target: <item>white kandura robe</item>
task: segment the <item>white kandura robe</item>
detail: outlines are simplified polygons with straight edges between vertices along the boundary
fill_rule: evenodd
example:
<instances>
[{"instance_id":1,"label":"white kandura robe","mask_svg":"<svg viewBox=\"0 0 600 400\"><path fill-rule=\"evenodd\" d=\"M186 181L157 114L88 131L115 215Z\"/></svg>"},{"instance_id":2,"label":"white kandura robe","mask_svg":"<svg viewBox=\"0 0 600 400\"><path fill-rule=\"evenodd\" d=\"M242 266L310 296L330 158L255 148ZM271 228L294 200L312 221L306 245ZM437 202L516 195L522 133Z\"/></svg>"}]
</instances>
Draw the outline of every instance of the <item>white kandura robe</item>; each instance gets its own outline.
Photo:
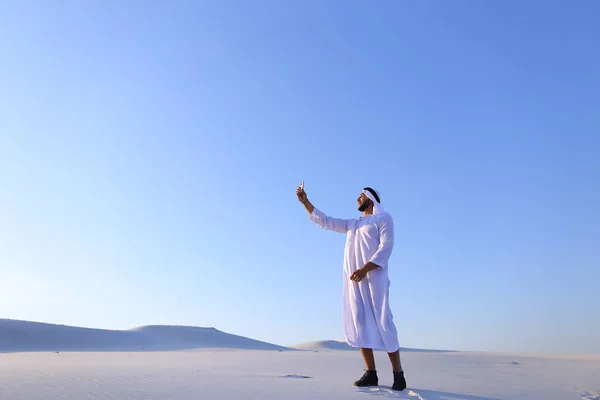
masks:
<instances>
[{"instance_id":1,"label":"white kandura robe","mask_svg":"<svg viewBox=\"0 0 600 400\"><path fill-rule=\"evenodd\" d=\"M344 252L343 273L343 328L346 341L350 346L376 349L394 352L399 349L399 344L397 332L389 304L389 294L388 261L392 252L394 241L394 230L393 219L390 214L386 213L374 215L372 214L355 219L342 219L329 217L315 207L309 219L324 229L346 234L347 238ZM358 283L349 279L352 273L370 261L379 266L366 274L365 278Z\"/></svg>"}]
</instances>

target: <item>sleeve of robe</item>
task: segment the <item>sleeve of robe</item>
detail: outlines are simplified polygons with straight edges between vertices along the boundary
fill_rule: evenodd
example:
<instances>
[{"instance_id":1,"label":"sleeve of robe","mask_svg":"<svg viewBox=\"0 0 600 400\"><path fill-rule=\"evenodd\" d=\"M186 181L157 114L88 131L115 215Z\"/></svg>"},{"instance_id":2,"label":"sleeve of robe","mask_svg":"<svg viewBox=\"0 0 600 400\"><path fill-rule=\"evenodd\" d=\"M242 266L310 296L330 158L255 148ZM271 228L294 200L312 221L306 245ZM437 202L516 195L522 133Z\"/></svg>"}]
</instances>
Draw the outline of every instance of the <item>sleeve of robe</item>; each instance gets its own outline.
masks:
<instances>
[{"instance_id":1,"label":"sleeve of robe","mask_svg":"<svg viewBox=\"0 0 600 400\"><path fill-rule=\"evenodd\" d=\"M387 268L388 262L392 252L394 244L394 224L391 216L385 216L378 225L379 236L380 242L376 251L369 261L383 268Z\"/></svg>"},{"instance_id":2,"label":"sleeve of robe","mask_svg":"<svg viewBox=\"0 0 600 400\"><path fill-rule=\"evenodd\" d=\"M334 218L326 215L315 207L314 207L313 211L310 216L310 220L314 222L319 226L324 229L333 231L341 233L347 233L350 228L351 224L353 224L355 220L353 219L346 219Z\"/></svg>"}]
</instances>

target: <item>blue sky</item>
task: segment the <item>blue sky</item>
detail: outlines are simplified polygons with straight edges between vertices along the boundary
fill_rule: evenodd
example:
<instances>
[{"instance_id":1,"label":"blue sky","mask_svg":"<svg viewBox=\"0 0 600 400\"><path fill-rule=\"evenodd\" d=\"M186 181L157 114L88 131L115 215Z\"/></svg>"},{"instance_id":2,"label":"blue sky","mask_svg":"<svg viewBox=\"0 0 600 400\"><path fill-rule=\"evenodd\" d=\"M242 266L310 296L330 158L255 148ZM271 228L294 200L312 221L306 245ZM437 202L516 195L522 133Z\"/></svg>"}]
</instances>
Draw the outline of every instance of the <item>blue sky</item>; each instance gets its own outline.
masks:
<instances>
[{"instance_id":1,"label":"blue sky","mask_svg":"<svg viewBox=\"0 0 600 400\"><path fill-rule=\"evenodd\" d=\"M191 2L2 2L0 13L0 317L118 329L147 324L178 324L207 326L283 345L341 337L341 267L344 237L313 225L293 192L303 179L311 202L331 216L356 217L356 198L364 185L380 190L383 204L394 215L396 243L390 266L391 302L402 346L503 351L600 352L600 305L597 294L600 277L600 50L599 2L591 1L419 2L221 1Z\"/></svg>"}]
</instances>

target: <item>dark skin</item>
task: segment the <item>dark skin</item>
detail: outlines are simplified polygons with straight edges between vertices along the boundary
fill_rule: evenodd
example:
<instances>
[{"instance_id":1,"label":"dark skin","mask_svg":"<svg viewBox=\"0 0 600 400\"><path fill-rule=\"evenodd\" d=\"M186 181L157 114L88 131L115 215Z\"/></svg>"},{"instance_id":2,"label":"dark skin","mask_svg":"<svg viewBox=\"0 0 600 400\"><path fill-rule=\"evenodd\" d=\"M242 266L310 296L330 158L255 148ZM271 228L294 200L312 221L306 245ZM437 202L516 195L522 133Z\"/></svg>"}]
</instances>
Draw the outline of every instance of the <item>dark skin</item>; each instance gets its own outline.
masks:
<instances>
[{"instance_id":1,"label":"dark skin","mask_svg":"<svg viewBox=\"0 0 600 400\"><path fill-rule=\"evenodd\" d=\"M365 348L360 348L361 352L365 365L368 370L375 370L376 368L373 350ZM388 353L388 356L392 365L393 372L402 372L403 370L401 365L400 354L400 349L392 353Z\"/></svg>"},{"instance_id":2,"label":"dark skin","mask_svg":"<svg viewBox=\"0 0 600 400\"><path fill-rule=\"evenodd\" d=\"M372 262L367 262L366 264L352 273L350 277L351 280L357 283L361 282L367 275L371 271L380 267ZM358 207L359 211L362 211L364 216L366 216L373 213L373 203L362 191L360 195L357 199ZM361 348L361 352L365 365L368 370L375 370L376 368L373 350L368 348ZM312 214L314 207L310 202L303 188L298 187L296 191L298 199L304 206L308 213ZM403 372L400 359L400 353L398 349L397 351L388 354L394 372Z\"/></svg>"}]
</instances>

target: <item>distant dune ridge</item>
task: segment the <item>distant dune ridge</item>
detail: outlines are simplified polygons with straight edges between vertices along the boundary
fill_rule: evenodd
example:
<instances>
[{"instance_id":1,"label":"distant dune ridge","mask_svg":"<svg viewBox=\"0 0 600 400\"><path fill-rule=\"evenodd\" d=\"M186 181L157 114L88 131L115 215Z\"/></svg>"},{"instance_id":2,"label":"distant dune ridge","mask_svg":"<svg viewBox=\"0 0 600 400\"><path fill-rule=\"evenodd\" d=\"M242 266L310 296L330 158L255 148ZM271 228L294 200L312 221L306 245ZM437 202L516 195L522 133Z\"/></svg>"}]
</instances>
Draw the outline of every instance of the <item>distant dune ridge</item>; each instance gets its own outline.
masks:
<instances>
[{"instance_id":1,"label":"distant dune ridge","mask_svg":"<svg viewBox=\"0 0 600 400\"><path fill-rule=\"evenodd\" d=\"M286 347L220 331L212 327L204 327L165 325L152 325L123 330L98 329L9 319L0 319L0 352L59 351L103 351L182 350L207 348L224 349L295 351L356 350L343 340L333 340L315 341ZM401 348L401 351L435 352L439 350L426 350Z\"/></svg>"},{"instance_id":2,"label":"distant dune ridge","mask_svg":"<svg viewBox=\"0 0 600 400\"><path fill-rule=\"evenodd\" d=\"M0 352L43 351L84 351L117 350L129 351L144 350L179 350L201 348L245 349L250 350L294 350L285 347L223 332L213 328L209 328L186 326L168 326L164 325L144 326L126 330L116 330L96 329L8 319L0 319Z\"/></svg>"}]
</instances>

